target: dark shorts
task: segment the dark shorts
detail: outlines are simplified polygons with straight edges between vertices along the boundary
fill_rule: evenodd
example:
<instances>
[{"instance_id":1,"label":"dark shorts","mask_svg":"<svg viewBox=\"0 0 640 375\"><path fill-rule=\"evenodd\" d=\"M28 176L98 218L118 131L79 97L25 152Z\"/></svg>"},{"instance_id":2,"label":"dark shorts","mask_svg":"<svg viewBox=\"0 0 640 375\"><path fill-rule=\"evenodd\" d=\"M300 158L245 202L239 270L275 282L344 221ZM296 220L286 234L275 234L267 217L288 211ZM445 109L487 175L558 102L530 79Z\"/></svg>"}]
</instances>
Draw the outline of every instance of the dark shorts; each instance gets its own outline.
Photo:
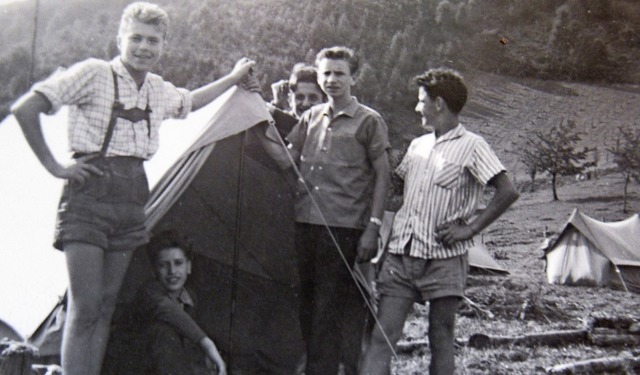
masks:
<instances>
[{"instance_id":1,"label":"dark shorts","mask_svg":"<svg viewBox=\"0 0 640 375\"><path fill-rule=\"evenodd\" d=\"M445 259L422 259L406 255L388 254L385 258L377 280L377 288L381 295L410 298L417 302L423 303L437 298L453 296L464 297L464 288L468 272L468 255L463 255Z\"/></svg>"},{"instance_id":2,"label":"dark shorts","mask_svg":"<svg viewBox=\"0 0 640 375\"><path fill-rule=\"evenodd\" d=\"M64 187L58 210L54 247L62 251L64 242L82 242L101 247L105 250L114 251L132 250L148 242L149 237L145 224L144 206L149 196L148 183L142 159L130 157L113 157L103 158L97 157L87 162L95 165L103 171L103 176L93 175L81 186L67 182Z\"/></svg>"}]
</instances>

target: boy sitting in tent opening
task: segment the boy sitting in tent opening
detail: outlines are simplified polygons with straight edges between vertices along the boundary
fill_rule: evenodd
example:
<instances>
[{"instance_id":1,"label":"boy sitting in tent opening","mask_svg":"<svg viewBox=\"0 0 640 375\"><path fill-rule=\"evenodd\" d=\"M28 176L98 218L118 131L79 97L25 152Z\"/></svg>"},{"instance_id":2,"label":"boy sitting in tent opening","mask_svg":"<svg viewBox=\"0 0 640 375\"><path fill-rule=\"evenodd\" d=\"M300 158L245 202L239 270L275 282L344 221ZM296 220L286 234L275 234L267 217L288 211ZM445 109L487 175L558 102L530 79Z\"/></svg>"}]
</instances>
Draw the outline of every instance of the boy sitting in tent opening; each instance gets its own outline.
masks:
<instances>
[{"instance_id":1,"label":"boy sitting in tent opening","mask_svg":"<svg viewBox=\"0 0 640 375\"><path fill-rule=\"evenodd\" d=\"M174 230L167 230L155 235L147 246L147 254L154 271L155 278L141 288L137 295L132 313L140 344L136 350L143 350L142 356L146 361L142 366L145 374L204 374L214 374L211 363L215 364L219 374L226 374L225 364L214 343L199 326L194 319L195 301L184 286L191 271L191 244Z\"/></svg>"}]
</instances>

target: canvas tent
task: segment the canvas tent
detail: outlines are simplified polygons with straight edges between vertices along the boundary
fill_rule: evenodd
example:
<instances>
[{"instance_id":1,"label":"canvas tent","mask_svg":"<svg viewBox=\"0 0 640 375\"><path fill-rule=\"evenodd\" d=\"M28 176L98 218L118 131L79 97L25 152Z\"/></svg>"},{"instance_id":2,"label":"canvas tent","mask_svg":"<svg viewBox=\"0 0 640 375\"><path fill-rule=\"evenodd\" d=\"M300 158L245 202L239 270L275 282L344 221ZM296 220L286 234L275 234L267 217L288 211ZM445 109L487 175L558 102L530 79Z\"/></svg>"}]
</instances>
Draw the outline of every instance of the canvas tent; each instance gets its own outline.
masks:
<instances>
[{"instance_id":1,"label":"canvas tent","mask_svg":"<svg viewBox=\"0 0 640 375\"><path fill-rule=\"evenodd\" d=\"M147 226L153 232L169 229L175 229L188 236L193 243L196 255L189 284L196 297L200 324L224 354L229 365L250 374L263 369L295 366L304 352L298 320L297 286L298 282L294 250L293 195L289 178L268 155L262 145L270 116L259 94L234 89L227 101L212 115L202 133L153 188L147 207ZM132 299L136 290L151 274L144 252L138 250L129 269L120 298L121 314ZM118 314L114 320L114 343L110 348L118 348ZM121 360L116 360L114 374L126 374ZM113 365L108 356L105 366Z\"/></svg>"},{"instance_id":2,"label":"canvas tent","mask_svg":"<svg viewBox=\"0 0 640 375\"><path fill-rule=\"evenodd\" d=\"M146 208L148 228L154 233L166 229L175 229L189 237L194 246L195 259L188 286L195 296L200 325L214 341L229 364L243 373L255 373L266 370L281 374L283 367L297 366L304 351L298 319L297 287L298 281L294 250L293 185L292 177L281 170L265 150L263 136L272 119L259 95L232 88L210 112L207 123L200 134L154 186ZM103 374L136 374L136 359L127 319L128 309L139 287L153 276L144 251L136 251L122 287L113 323ZM30 338L31 342L58 348L61 330L55 326L64 310L57 307Z\"/></svg>"},{"instance_id":3,"label":"canvas tent","mask_svg":"<svg viewBox=\"0 0 640 375\"><path fill-rule=\"evenodd\" d=\"M16 341L21 341L25 340L23 338L12 326L0 319L0 341L4 340L4 339Z\"/></svg>"},{"instance_id":4,"label":"canvas tent","mask_svg":"<svg viewBox=\"0 0 640 375\"><path fill-rule=\"evenodd\" d=\"M547 279L549 283L554 284L601 286L608 286L633 292L640 293L640 217L636 214L624 220L615 222L604 222L596 220L575 209L555 240L550 242L549 246L545 249Z\"/></svg>"}]
</instances>

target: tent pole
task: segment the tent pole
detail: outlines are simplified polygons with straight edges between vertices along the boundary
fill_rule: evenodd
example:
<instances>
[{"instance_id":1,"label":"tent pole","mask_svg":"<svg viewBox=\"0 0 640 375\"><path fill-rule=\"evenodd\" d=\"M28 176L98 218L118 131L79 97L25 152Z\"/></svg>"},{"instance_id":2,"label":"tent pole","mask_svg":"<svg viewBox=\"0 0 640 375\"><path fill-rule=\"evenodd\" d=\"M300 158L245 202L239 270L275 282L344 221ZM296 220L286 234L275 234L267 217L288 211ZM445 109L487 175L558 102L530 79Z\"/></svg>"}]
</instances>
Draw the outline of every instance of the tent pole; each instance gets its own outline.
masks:
<instances>
[{"instance_id":1,"label":"tent pole","mask_svg":"<svg viewBox=\"0 0 640 375\"><path fill-rule=\"evenodd\" d=\"M229 350L227 362L227 371L230 372L232 367L232 362L234 350L234 343L233 339L234 327L234 320L237 298L237 282L239 270L238 263L239 263L240 243L240 235L241 229L243 189L244 175L245 147L245 139L247 135L247 131L244 131L241 136L240 153L240 159L238 169L238 185L236 199L237 204L236 209L236 215L234 247L232 271L232 277L231 304L229 326Z\"/></svg>"},{"instance_id":2,"label":"tent pole","mask_svg":"<svg viewBox=\"0 0 640 375\"><path fill-rule=\"evenodd\" d=\"M34 26L31 47L31 57L30 62L28 82L29 86L30 86L34 83L36 51L36 43L38 24L39 4L39 0L36 0L35 4L34 17Z\"/></svg>"},{"instance_id":3,"label":"tent pole","mask_svg":"<svg viewBox=\"0 0 640 375\"><path fill-rule=\"evenodd\" d=\"M614 266L616 272L623 286L625 291L628 293L630 293L630 292L622 275L619 268L618 267L615 263L611 262Z\"/></svg>"}]
</instances>

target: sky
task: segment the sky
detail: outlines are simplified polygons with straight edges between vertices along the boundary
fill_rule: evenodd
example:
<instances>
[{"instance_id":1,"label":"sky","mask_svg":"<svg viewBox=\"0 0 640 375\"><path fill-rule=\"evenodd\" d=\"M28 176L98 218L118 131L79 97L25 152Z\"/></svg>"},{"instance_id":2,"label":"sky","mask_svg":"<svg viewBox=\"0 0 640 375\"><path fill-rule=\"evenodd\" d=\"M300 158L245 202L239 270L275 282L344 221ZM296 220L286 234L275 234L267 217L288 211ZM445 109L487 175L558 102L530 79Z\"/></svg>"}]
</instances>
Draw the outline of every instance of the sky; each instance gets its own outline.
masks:
<instances>
[{"instance_id":1,"label":"sky","mask_svg":"<svg viewBox=\"0 0 640 375\"><path fill-rule=\"evenodd\" d=\"M0 6L6 5L17 2L22 1L28 1L26 0L0 0Z\"/></svg>"},{"instance_id":2,"label":"sky","mask_svg":"<svg viewBox=\"0 0 640 375\"><path fill-rule=\"evenodd\" d=\"M0 125L0 175L2 179L0 186L0 264L3 268L0 277L0 318L12 326L25 337L30 336L64 293L68 285L64 255L52 247L57 205L64 181L52 177L41 165L29 147L15 119L10 115ZM152 186L169 166L183 153L185 149L199 133L217 104L214 103L192 114L185 121L173 120L165 121L161 127L159 151L145 166ZM67 151L66 128L67 113L64 108L55 116L42 116L42 127L47 141L59 162L69 162L70 156Z\"/></svg>"}]
</instances>

